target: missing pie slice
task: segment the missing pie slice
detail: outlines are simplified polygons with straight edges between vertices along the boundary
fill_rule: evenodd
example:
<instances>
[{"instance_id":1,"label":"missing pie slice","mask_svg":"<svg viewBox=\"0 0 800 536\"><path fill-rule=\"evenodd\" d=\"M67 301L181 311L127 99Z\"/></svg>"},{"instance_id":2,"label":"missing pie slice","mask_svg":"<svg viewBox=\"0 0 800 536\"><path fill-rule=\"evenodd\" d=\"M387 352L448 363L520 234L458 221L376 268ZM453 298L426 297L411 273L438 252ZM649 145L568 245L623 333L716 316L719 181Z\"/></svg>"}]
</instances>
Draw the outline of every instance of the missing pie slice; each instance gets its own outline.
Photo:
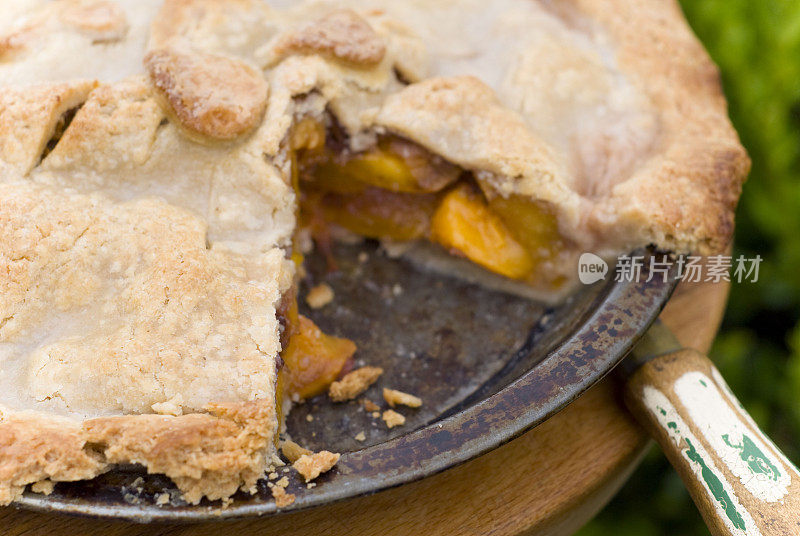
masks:
<instances>
[{"instance_id":1,"label":"missing pie slice","mask_svg":"<svg viewBox=\"0 0 800 536\"><path fill-rule=\"evenodd\" d=\"M229 497L240 489L251 493L272 459L286 400L314 396L338 376L356 349L352 342L326 335L296 311L296 265L302 261L302 236L310 233L323 248L335 227L394 244L427 244L430 258L461 258L480 272L518 283L544 299L558 300L570 290L578 254L588 250L607 257L646 244L704 254L722 251L731 239L734 206L750 163L727 119L715 69L672 3L577 0L556 3L512 0L310 2L277 7L257 0L192 0L142 1L69 0L21 2L2 0L0 14L0 443L0 503L10 503L32 482L86 480L122 463L137 463L173 479L188 502Z\"/></svg>"}]
</instances>

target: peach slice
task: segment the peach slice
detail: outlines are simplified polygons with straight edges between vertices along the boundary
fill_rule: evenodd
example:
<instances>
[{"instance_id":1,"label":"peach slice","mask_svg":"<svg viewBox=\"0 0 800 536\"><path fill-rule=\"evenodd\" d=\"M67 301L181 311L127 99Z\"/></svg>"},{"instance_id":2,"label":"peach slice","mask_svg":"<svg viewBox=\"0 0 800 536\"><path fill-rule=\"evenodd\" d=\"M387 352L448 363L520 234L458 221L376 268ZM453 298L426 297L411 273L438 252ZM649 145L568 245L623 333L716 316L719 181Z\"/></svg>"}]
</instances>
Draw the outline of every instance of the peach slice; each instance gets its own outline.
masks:
<instances>
[{"instance_id":1,"label":"peach slice","mask_svg":"<svg viewBox=\"0 0 800 536\"><path fill-rule=\"evenodd\" d=\"M392 137L381 139L377 146L363 152L336 157L329 150L314 156L315 166L311 174L312 180L328 190L339 192L357 191L367 185L398 193L427 193L439 191L456 180L461 173L460 169L413 143Z\"/></svg>"},{"instance_id":2,"label":"peach slice","mask_svg":"<svg viewBox=\"0 0 800 536\"><path fill-rule=\"evenodd\" d=\"M416 193L424 191L419 185L411 170L403 158L389 151L379 148L375 148L364 153L354 156L341 166L342 174L365 184L395 192L401 192Z\"/></svg>"},{"instance_id":3,"label":"peach slice","mask_svg":"<svg viewBox=\"0 0 800 536\"><path fill-rule=\"evenodd\" d=\"M331 336L324 333L308 318L298 315L293 335L282 355L285 364L288 371L287 379L288 383L287 388L289 393L304 398L309 398L325 391L332 382L336 379L355 351L357 346L348 339Z\"/></svg>"},{"instance_id":4,"label":"peach slice","mask_svg":"<svg viewBox=\"0 0 800 536\"><path fill-rule=\"evenodd\" d=\"M482 266L493 272L515 279L525 279L532 274L535 265L530 255L504 224L500 217L493 213L479 192L469 184L462 184L447 193L433 216L432 225L432 240Z\"/></svg>"},{"instance_id":5,"label":"peach slice","mask_svg":"<svg viewBox=\"0 0 800 536\"><path fill-rule=\"evenodd\" d=\"M493 198L489 201L489 207L507 226L515 237L525 248L536 263L549 260L555 257L558 251L564 249L564 244L558 229L558 224L555 215L543 204L513 195L506 198L498 196Z\"/></svg>"},{"instance_id":6,"label":"peach slice","mask_svg":"<svg viewBox=\"0 0 800 536\"><path fill-rule=\"evenodd\" d=\"M340 225L353 232L365 237L401 240L413 240L427 236L430 226L430 221L436 206L436 194L414 194L398 193L376 188L368 188L359 194L352 195L332 194L325 195L321 202L324 219Z\"/></svg>"}]
</instances>

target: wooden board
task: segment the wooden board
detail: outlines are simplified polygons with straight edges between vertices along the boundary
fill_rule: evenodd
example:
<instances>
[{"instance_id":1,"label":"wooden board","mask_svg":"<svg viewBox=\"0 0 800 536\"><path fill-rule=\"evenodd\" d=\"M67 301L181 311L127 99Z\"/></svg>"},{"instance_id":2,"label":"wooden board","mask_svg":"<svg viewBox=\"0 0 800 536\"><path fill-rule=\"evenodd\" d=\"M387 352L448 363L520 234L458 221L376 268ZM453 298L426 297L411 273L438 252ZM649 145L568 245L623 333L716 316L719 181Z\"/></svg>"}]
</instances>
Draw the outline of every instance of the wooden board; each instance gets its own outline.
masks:
<instances>
[{"instance_id":1,"label":"wooden board","mask_svg":"<svg viewBox=\"0 0 800 536\"><path fill-rule=\"evenodd\" d=\"M245 536L269 534L351 536L386 536L424 533L428 536L464 534L503 536L570 534L598 512L618 490L636 466L649 441L620 404L613 381L605 379L556 416L519 438L492 452L453 469L418 482L373 495L294 514L272 518L180 526L143 526L122 522L68 517L17 510L12 507L0 508L0 526L3 534L32 536L49 535L170 535L216 536L221 533ZM724 284L693 284L680 286L661 318L678 336L684 345L706 352L718 328L724 308L728 286Z\"/></svg>"}]
</instances>

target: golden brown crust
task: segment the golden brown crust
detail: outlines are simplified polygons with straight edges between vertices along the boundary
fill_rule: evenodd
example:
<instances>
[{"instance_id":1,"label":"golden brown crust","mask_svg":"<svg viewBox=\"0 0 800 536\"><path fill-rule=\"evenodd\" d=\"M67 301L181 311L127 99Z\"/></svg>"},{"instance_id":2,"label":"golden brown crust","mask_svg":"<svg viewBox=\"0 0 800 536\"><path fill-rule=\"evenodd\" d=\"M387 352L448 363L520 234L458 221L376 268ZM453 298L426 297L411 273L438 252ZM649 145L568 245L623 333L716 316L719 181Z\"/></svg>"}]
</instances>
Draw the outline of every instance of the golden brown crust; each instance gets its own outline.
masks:
<instances>
[{"instance_id":1,"label":"golden brown crust","mask_svg":"<svg viewBox=\"0 0 800 536\"><path fill-rule=\"evenodd\" d=\"M145 56L145 64L153 84L165 98L180 123L189 130L214 139L232 140L254 129L260 122L266 107L268 86L261 74L255 69L241 60L197 51L183 51L168 48L151 51Z\"/></svg>"},{"instance_id":2,"label":"golden brown crust","mask_svg":"<svg viewBox=\"0 0 800 536\"><path fill-rule=\"evenodd\" d=\"M208 406L209 413L196 413L177 417L153 415L132 415L91 419L84 422L37 413L4 412L0 425L0 503L6 504L20 495L26 484L44 480L65 481L88 479L108 470L115 464L136 463L147 466L148 471L168 475L183 493L183 499L196 504L203 496L212 499L226 498L240 489L253 494L256 481L263 476L276 427L274 402L266 400L255 400L247 403Z\"/></svg>"},{"instance_id":3,"label":"golden brown crust","mask_svg":"<svg viewBox=\"0 0 800 536\"><path fill-rule=\"evenodd\" d=\"M189 170L180 153L187 151L169 127L159 128L163 115L141 78L108 85L78 82L37 89L4 90L3 119L17 137L3 144L4 174L0 180L0 228L8 239L0 242L0 262L3 266L0 333L6 351L23 352L28 364L19 377L4 375L1 381L25 387L35 400L19 399L14 404L71 412L155 411L171 403L173 413L188 413L177 418L149 415L99 418L82 427L79 419L61 419L42 413L4 412L0 433L5 449L23 445L29 459L14 449L1 458L7 462L0 474L0 500L7 502L18 496L26 483L91 478L114 463L137 462L172 476L189 501L196 502L202 497L225 498L240 488L251 490L267 464L276 425L274 403L263 401L258 407L211 405L209 414L197 414L207 397L245 399L260 394L272 401L278 338L274 307L281 293L268 290L274 282L285 288L289 281L261 262L271 258L284 268L287 262L281 250L245 256L208 244L205 225L196 215L162 201L142 198L119 204L91 190L96 177L102 177L104 190L124 198L136 197L149 170L158 172L161 158L156 147L168 140L163 156L172 167L171 184L177 188L182 172L199 179L209 168ZM62 110L81 100L85 102L44 161L26 174ZM269 168L232 168L234 161L251 159L246 147L228 151L225 178L239 191L253 174L263 182ZM220 379L240 374L255 381L238 395L245 383ZM230 231L229 223L211 221L214 236ZM46 347L30 346L40 332L50 339ZM190 159L197 163L210 156L203 148ZM233 281L256 280L249 292ZM194 326L196 332L174 337L183 327ZM54 334L49 326L54 321L67 330ZM83 325L78 340L68 330ZM85 321L97 312L107 321ZM225 376L213 372L220 365L226 370ZM49 464L38 463L40 450Z\"/></svg>"},{"instance_id":4,"label":"golden brown crust","mask_svg":"<svg viewBox=\"0 0 800 536\"><path fill-rule=\"evenodd\" d=\"M21 91L3 90L0 94L0 174L27 174L40 160L48 141L55 131L59 120L66 112L82 104L97 84L93 80L31 87Z\"/></svg>"},{"instance_id":5,"label":"golden brown crust","mask_svg":"<svg viewBox=\"0 0 800 536\"><path fill-rule=\"evenodd\" d=\"M102 452L108 464L123 463L137 463L147 466L150 472L162 473L170 477L182 492L186 502L197 503L203 497L213 500L228 497L240 489L250 493L254 493L256 481L263 476L272 446L272 439L277 426L273 400L260 399L240 404L213 404L208 407L209 414L192 414L180 416L139 415L99 418L86 421L83 426L83 437L95 449Z\"/></svg>"},{"instance_id":6,"label":"golden brown crust","mask_svg":"<svg viewBox=\"0 0 800 536\"><path fill-rule=\"evenodd\" d=\"M318 53L355 64L365 66L375 65L383 59L386 49L384 42L366 21L351 9L339 9L328 13L318 19L279 37L272 52L279 58L295 53L305 54L310 53Z\"/></svg>"},{"instance_id":7,"label":"golden brown crust","mask_svg":"<svg viewBox=\"0 0 800 536\"><path fill-rule=\"evenodd\" d=\"M605 27L615 40L620 68L632 77L659 110L661 139L656 154L626 181L615 188L607 200L596 207L589 218L589 226L596 226L598 234L609 230L604 221L612 213L618 213L620 221L635 240L653 242L664 247L707 254L724 252L732 239L735 209L743 183L750 169L750 160L728 118L718 70L688 26L676 1L660 3L656 14L652 2L641 0L626 3L624 9L612 10L602 0L571 0L574 8Z\"/></svg>"},{"instance_id":8,"label":"golden brown crust","mask_svg":"<svg viewBox=\"0 0 800 536\"><path fill-rule=\"evenodd\" d=\"M160 123L166 120L164 112L155 98L152 88L137 77L111 85L105 84L95 87L93 91L84 97L79 110L74 115L68 128L63 131L56 145L51 149L42 162L43 170L64 170L80 168L87 168L100 172L108 172L121 167L132 169L145 164L151 152Z\"/></svg>"},{"instance_id":9,"label":"golden brown crust","mask_svg":"<svg viewBox=\"0 0 800 536\"><path fill-rule=\"evenodd\" d=\"M91 449L85 448L85 442L81 436L81 426L79 422L36 413L14 412L3 408L0 420L0 504L7 504L20 496L27 484L50 478L63 481L79 480L92 478L105 471L107 467L101 455Z\"/></svg>"},{"instance_id":10,"label":"golden brown crust","mask_svg":"<svg viewBox=\"0 0 800 536\"><path fill-rule=\"evenodd\" d=\"M363 392L378 379L383 372L383 369L379 367L365 366L350 372L344 376L341 380L333 382L330 386L328 391L330 399L336 402L341 402L353 399Z\"/></svg>"}]
</instances>

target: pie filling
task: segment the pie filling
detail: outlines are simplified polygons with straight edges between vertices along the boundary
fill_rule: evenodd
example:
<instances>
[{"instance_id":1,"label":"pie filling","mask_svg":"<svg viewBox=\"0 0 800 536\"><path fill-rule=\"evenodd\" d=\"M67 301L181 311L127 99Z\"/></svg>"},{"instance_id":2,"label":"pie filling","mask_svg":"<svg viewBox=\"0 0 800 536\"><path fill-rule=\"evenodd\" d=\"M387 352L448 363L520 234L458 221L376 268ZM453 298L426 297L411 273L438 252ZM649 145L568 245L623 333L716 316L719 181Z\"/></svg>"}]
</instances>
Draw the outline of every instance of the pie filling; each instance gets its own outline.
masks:
<instances>
[{"instance_id":1,"label":"pie filling","mask_svg":"<svg viewBox=\"0 0 800 536\"><path fill-rule=\"evenodd\" d=\"M465 258L488 271L507 278L555 291L567 281L549 269L570 245L560 234L555 214L545 204L517 196L503 197L469 171L459 168L411 141L392 134L381 134L373 148L357 152L350 151L337 135L336 129L326 129L321 121L307 117L298 122L291 136L291 146L296 164L295 187L300 193L300 223L311 230L317 240L325 241L325 225L331 223L368 238L403 242L423 240L440 246L452 255Z\"/></svg>"},{"instance_id":2,"label":"pie filling","mask_svg":"<svg viewBox=\"0 0 800 536\"><path fill-rule=\"evenodd\" d=\"M276 392L281 393L293 400L310 398L321 393L347 368L356 349L356 345L348 339L327 335L308 318L299 314L295 295L290 295L283 300L289 306L280 312L281 322L283 326L282 343L283 350L280 355L284 365L279 372ZM282 417L282 402L279 395L279 417Z\"/></svg>"},{"instance_id":3,"label":"pie filling","mask_svg":"<svg viewBox=\"0 0 800 536\"><path fill-rule=\"evenodd\" d=\"M328 247L328 224L334 224L367 238L405 242L423 240L440 246L452 255L465 258L491 272L507 278L556 290L565 283L563 276L548 276L548 268L569 245L559 234L556 218L543 204L516 196L506 197L495 195L471 173L448 162L415 143L391 134L381 135L372 148L358 152L349 151L333 129L326 129L322 121L306 116L296 123L290 136L293 185L300 199L300 228L307 228L322 248ZM288 298L289 306L281 313L285 343L281 356L285 365L280 372L278 389L291 399L306 399L321 393L347 368L356 347L352 341L324 334L312 321L298 313L296 297ZM295 251L295 261L302 264L302 256Z\"/></svg>"}]
</instances>

